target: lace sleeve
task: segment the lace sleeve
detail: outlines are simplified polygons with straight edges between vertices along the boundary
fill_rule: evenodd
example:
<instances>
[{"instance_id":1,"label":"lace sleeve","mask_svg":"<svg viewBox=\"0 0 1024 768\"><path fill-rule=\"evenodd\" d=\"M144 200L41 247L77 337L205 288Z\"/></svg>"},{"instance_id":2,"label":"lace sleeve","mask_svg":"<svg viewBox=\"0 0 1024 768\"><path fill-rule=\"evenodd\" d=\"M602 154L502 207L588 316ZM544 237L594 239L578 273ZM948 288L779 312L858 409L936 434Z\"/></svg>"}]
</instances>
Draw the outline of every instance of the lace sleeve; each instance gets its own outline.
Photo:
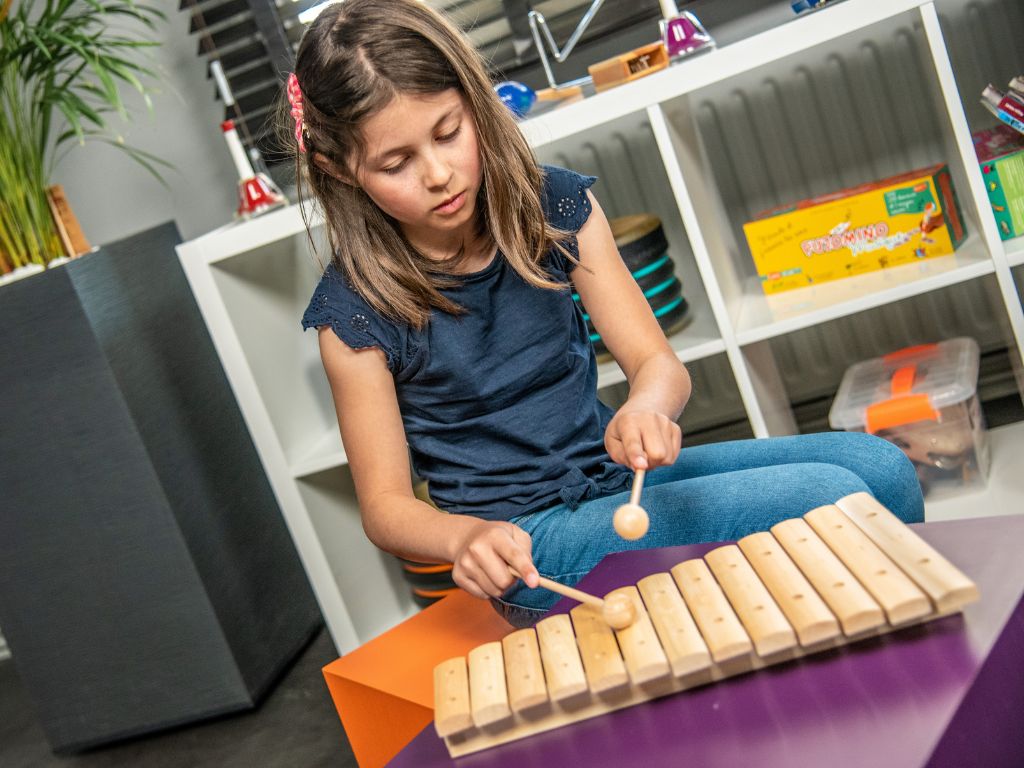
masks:
<instances>
[{"instance_id":1,"label":"lace sleeve","mask_svg":"<svg viewBox=\"0 0 1024 768\"><path fill-rule=\"evenodd\" d=\"M553 166L543 166L545 182L542 204L547 219L554 226L573 235L562 244L573 258L568 258L556 248L551 250L551 258L555 266L567 275L576 267L574 259L578 257L578 244L575 236L590 216L592 206L586 191L597 181L596 177L583 175L570 170Z\"/></svg>"},{"instance_id":2,"label":"lace sleeve","mask_svg":"<svg viewBox=\"0 0 1024 768\"><path fill-rule=\"evenodd\" d=\"M317 287L300 321L304 329L329 326L340 339L352 349L379 348L384 352L389 370L393 373L397 373L402 364L400 353L401 346L400 335L395 325L375 312L332 264L326 271Z\"/></svg>"}]
</instances>

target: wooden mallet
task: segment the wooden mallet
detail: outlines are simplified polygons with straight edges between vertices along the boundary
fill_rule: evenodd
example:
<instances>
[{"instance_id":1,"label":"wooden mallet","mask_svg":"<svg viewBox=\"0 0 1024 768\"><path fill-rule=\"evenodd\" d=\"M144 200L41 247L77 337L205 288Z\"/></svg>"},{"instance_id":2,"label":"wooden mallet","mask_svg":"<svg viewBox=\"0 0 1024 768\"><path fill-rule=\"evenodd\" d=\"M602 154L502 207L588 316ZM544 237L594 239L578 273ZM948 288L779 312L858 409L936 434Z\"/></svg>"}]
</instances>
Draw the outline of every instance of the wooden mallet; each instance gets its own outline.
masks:
<instances>
[{"instance_id":1,"label":"wooden mallet","mask_svg":"<svg viewBox=\"0 0 1024 768\"><path fill-rule=\"evenodd\" d=\"M546 578L539 575L539 586L593 607L599 610L605 622L613 629L623 629L631 625L636 619L635 607L626 594L619 593L604 599ZM515 569L510 568L512 574L518 578L523 578Z\"/></svg>"},{"instance_id":2,"label":"wooden mallet","mask_svg":"<svg viewBox=\"0 0 1024 768\"><path fill-rule=\"evenodd\" d=\"M635 540L645 536L649 526L649 518L646 512L639 504L639 500L643 485L645 474L645 469L636 469L635 476L629 503L622 505L614 512L613 525L619 536L628 540Z\"/></svg>"}]
</instances>

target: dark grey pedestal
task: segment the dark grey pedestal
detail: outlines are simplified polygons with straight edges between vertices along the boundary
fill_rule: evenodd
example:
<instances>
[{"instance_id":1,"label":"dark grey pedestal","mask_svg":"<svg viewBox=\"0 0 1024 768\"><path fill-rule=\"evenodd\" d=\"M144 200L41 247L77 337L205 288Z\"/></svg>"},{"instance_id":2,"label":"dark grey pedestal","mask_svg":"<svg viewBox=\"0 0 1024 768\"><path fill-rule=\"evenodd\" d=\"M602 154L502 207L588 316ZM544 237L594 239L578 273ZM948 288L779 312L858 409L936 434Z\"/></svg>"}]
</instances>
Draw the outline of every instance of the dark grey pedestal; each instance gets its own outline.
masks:
<instances>
[{"instance_id":1,"label":"dark grey pedestal","mask_svg":"<svg viewBox=\"0 0 1024 768\"><path fill-rule=\"evenodd\" d=\"M320 615L294 547L177 258L178 232L171 223L109 246L69 264L0 288L0 599L0 624L54 750L74 750L253 706L321 624Z\"/></svg>"}]
</instances>

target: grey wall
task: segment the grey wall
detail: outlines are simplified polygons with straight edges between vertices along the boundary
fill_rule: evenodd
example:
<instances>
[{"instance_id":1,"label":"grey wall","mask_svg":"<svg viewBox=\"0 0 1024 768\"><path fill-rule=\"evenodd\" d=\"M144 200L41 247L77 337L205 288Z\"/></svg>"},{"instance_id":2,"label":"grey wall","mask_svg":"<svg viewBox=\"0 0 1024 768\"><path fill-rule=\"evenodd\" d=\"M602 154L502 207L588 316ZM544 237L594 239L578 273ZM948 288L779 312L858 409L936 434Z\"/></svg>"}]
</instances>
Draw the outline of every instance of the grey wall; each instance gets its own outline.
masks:
<instances>
[{"instance_id":1,"label":"grey wall","mask_svg":"<svg viewBox=\"0 0 1024 768\"><path fill-rule=\"evenodd\" d=\"M53 182L63 184L68 199L91 245L105 244L173 219L184 239L188 240L231 221L236 204L236 173L219 127L224 114L222 102L213 100L214 82L206 78L205 64L197 55L197 39L188 34L189 15L173 9L178 3L160 3L168 18L158 29L162 45L151 52L161 81L152 85L161 92L153 95L153 113L148 112L141 98L129 88L124 95L133 119L123 124L115 115L113 122L129 144L162 157L176 167L165 173L166 188L124 153L103 143L92 143L72 149L55 169Z\"/></svg>"}]
</instances>

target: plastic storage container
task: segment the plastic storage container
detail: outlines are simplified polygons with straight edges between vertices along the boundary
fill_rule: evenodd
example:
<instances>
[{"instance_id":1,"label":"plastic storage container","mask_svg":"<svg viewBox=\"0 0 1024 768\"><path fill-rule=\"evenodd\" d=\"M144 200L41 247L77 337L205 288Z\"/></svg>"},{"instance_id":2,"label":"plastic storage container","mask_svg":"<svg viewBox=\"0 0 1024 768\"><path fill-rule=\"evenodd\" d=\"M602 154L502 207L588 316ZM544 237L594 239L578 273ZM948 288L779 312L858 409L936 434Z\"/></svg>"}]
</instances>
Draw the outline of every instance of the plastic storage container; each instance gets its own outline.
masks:
<instances>
[{"instance_id":1,"label":"plastic storage container","mask_svg":"<svg viewBox=\"0 0 1024 768\"><path fill-rule=\"evenodd\" d=\"M977 395L979 348L974 339L963 337L932 344L908 348L853 365L845 374L829 415L832 429L868 432L884 438L899 446L915 464L925 495L934 498L984 486L988 470L987 435Z\"/></svg>"}]
</instances>

